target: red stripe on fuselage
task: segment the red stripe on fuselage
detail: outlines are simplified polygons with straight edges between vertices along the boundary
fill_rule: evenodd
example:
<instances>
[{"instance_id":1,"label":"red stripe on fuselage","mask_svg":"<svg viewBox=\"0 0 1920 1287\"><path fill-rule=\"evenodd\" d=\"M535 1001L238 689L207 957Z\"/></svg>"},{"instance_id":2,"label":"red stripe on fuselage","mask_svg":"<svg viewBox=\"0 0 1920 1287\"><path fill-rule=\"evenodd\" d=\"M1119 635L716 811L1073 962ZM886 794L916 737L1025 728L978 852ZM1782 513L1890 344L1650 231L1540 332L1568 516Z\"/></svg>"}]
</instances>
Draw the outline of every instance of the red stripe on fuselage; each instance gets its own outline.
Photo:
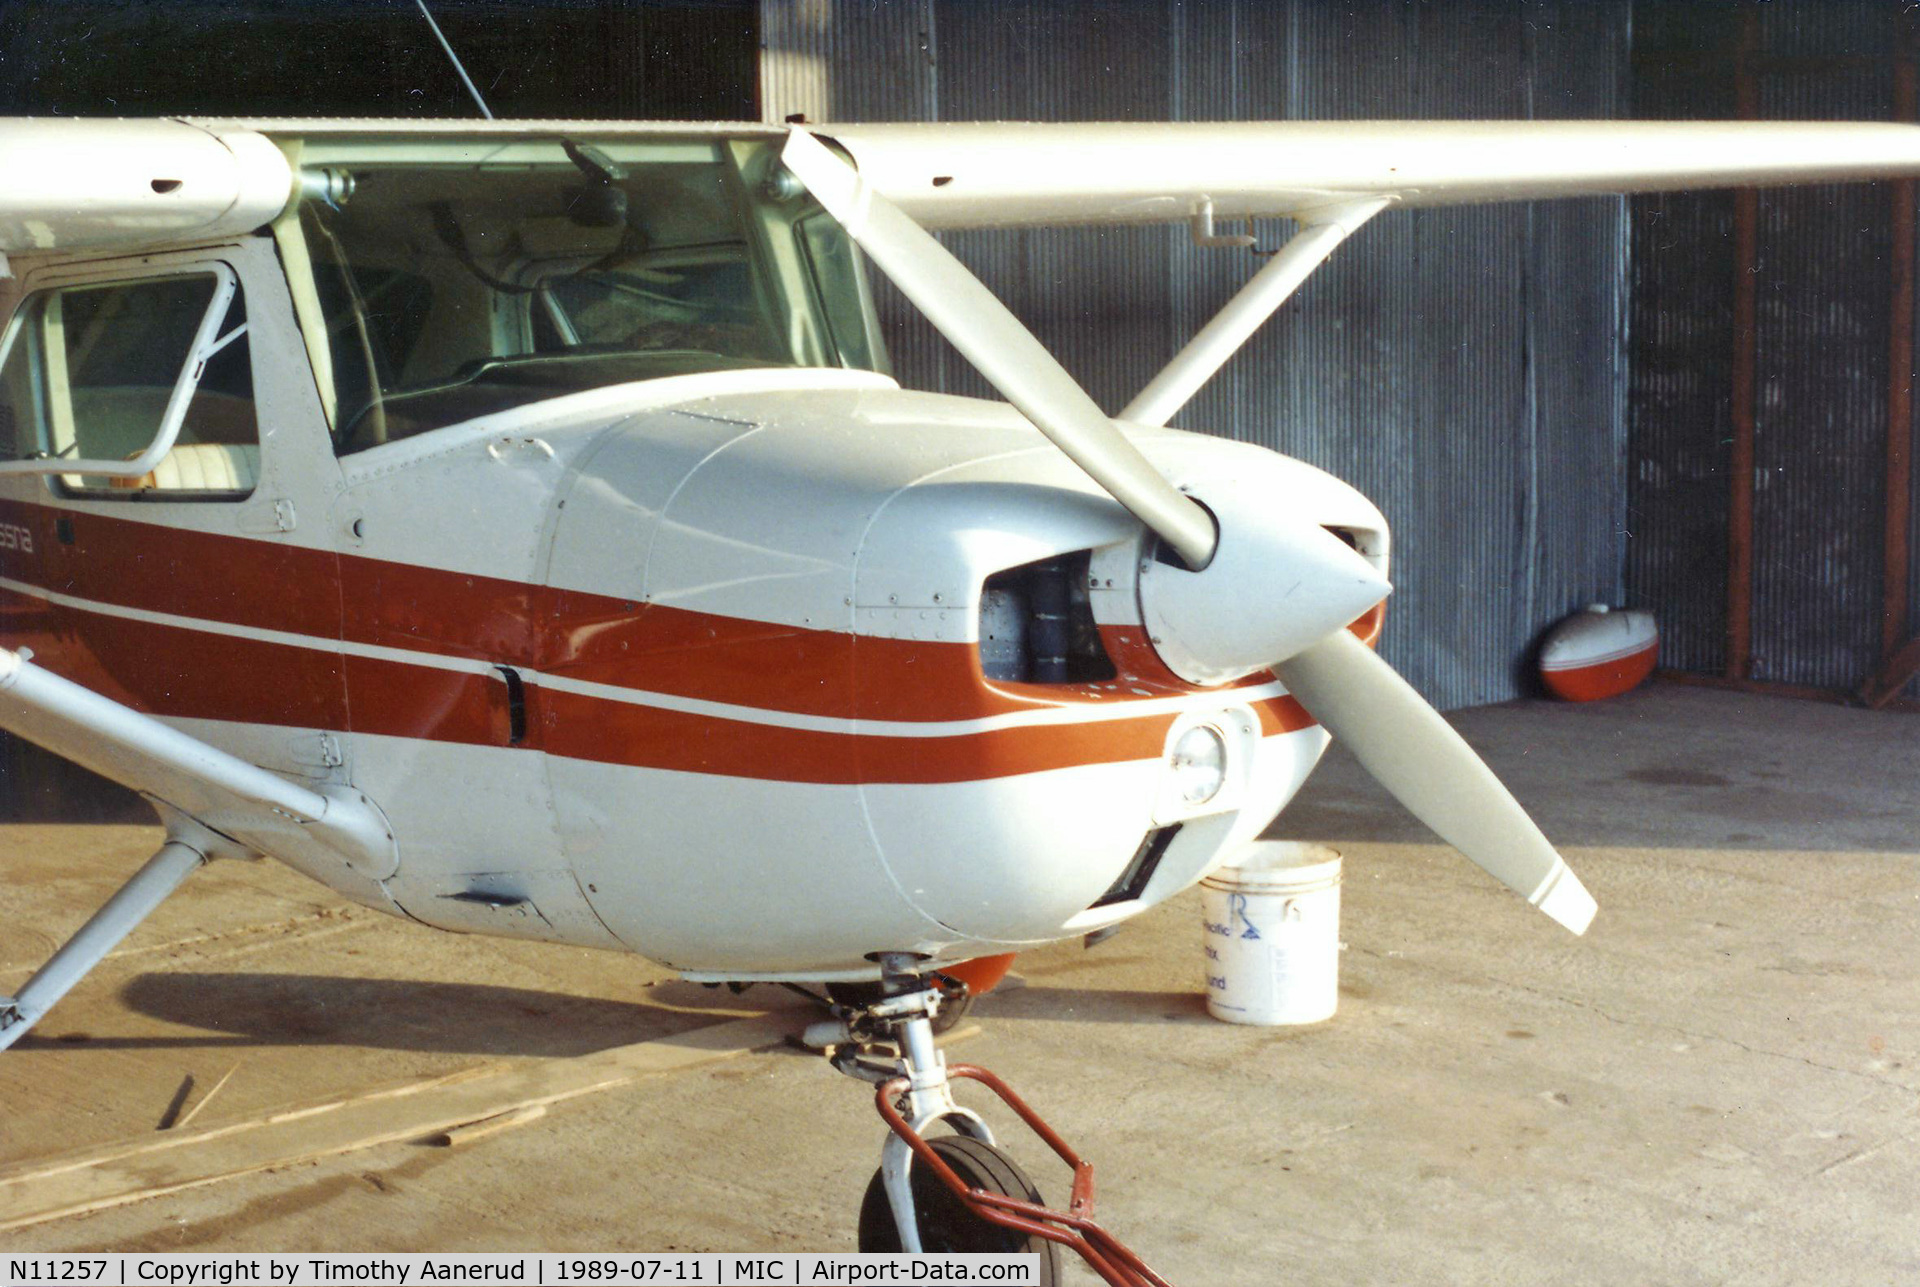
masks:
<instances>
[{"instance_id":1,"label":"red stripe on fuselage","mask_svg":"<svg viewBox=\"0 0 1920 1287\"><path fill-rule=\"evenodd\" d=\"M988 685L973 645L897 640L781 626L79 511L0 501L0 518L35 532L32 555L9 557L0 573L91 602L208 622L205 630L149 623L0 593L0 628L68 676L143 711L172 716L333 729L479 745L508 743L507 686L492 675L244 638L219 630L232 625L430 653L748 708L841 718L909 722L961 720L1043 708L1118 703L1198 692L1163 671L1139 629L1104 630L1124 673L1118 684L1065 686ZM795 781L955 781L1157 756L1171 715L1020 727L932 738L785 729L754 721L677 712L547 688L531 682L525 747L613 763ZM1304 727L1312 720L1289 698L1259 704L1268 733ZM55 537L58 516L71 521L71 545Z\"/></svg>"},{"instance_id":2,"label":"red stripe on fuselage","mask_svg":"<svg viewBox=\"0 0 1920 1287\"><path fill-rule=\"evenodd\" d=\"M0 588L1 622L31 604L41 608L41 618L56 628L7 636L7 645L32 647L35 662L106 697L148 714L315 729L349 729L350 722L343 695L342 666L346 659L334 651L255 641L222 632L131 620L67 607L48 607L45 601Z\"/></svg>"},{"instance_id":3,"label":"red stripe on fuselage","mask_svg":"<svg viewBox=\"0 0 1920 1287\"><path fill-rule=\"evenodd\" d=\"M779 625L500 579L38 505L0 501L0 519L34 529L36 556L9 562L18 578L102 604L144 609L188 618L479 660L649 692L788 713L886 721L952 721L1096 701L1105 704L1196 692L1166 671L1136 627L1129 646L1102 630L1126 680L1110 685L990 684L980 674L977 649L971 644L892 639ZM75 541L64 546L53 535L56 514L70 519ZM1240 686L1268 681L1260 674Z\"/></svg>"},{"instance_id":4,"label":"red stripe on fuselage","mask_svg":"<svg viewBox=\"0 0 1920 1287\"><path fill-rule=\"evenodd\" d=\"M506 745L509 733L506 684L495 677L385 659L375 659L67 609L73 618L92 618L82 649L43 639L66 676L146 712L159 715L357 732L471 745ZM528 736L521 746L578 759L636 767L808 783L945 783L1158 757L1172 715L1082 723L1019 726L951 736L919 737L800 730L639 705L531 685L527 686ZM1266 734L1294 731L1312 723L1295 701L1283 697L1256 703ZM0 591L0 604L10 610L36 601ZM353 698L350 713L340 702L342 666Z\"/></svg>"},{"instance_id":5,"label":"red stripe on fuselage","mask_svg":"<svg viewBox=\"0 0 1920 1287\"><path fill-rule=\"evenodd\" d=\"M982 733L935 737L824 733L659 709L547 690L537 696L548 722L544 747L553 754L587 760L738 777L827 784L950 783L1160 757L1171 714L1092 723L1015 726ZM1263 725L1270 733L1292 731L1312 724L1298 704L1284 697L1258 703Z\"/></svg>"}]
</instances>

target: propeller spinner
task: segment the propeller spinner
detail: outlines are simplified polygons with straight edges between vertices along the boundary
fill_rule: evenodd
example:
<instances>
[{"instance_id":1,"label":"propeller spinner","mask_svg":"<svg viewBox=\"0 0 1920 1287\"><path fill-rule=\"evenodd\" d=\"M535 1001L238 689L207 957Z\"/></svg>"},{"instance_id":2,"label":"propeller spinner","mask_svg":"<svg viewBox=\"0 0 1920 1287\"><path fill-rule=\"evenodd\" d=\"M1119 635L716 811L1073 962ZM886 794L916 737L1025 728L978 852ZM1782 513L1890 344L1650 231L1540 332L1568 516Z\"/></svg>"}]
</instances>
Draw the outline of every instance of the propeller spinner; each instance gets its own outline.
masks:
<instances>
[{"instance_id":1,"label":"propeller spinner","mask_svg":"<svg viewBox=\"0 0 1920 1287\"><path fill-rule=\"evenodd\" d=\"M1591 895L1492 771L1417 692L1344 627L1391 589L1371 565L1326 530L1228 495L1209 497L1211 512L1168 481L992 292L943 246L812 135L794 130L781 159L911 301L1011 404L1172 549L1187 565L1143 582L1142 602L1168 666L1194 683L1218 683L1271 667L1298 699L1408 811L1468 857L1572 932L1584 933L1597 909Z\"/></svg>"}]
</instances>

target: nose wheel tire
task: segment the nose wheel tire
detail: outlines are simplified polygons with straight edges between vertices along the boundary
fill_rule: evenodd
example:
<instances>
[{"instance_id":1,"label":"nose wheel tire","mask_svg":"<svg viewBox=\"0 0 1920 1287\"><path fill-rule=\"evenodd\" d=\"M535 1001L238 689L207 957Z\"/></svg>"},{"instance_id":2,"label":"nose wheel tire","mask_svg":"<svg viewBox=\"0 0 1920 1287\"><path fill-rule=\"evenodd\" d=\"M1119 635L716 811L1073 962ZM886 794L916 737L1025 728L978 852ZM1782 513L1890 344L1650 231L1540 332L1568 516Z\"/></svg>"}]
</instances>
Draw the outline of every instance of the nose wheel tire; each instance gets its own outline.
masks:
<instances>
[{"instance_id":1,"label":"nose wheel tire","mask_svg":"<svg viewBox=\"0 0 1920 1287\"><path fill-rule=\"evenodd\" d=\"M1038 1284L1053 1287L1059 1274L1058 1249L1054 1242L991 1223L975 1215L933 1172L915 1161L909 1179L923 1249L930 1253L1002 1253L1035 1252L1041 1256ZM955 1134L932 1139L927 1143L967 1186L1043 1205L1038 1188L1006 1154L986 1142ZM866 1190L859 1216L858 1245L861 1252L901 1252L901 1241L880 1171L876 1171Z\"/></svg>"}]
</instances>

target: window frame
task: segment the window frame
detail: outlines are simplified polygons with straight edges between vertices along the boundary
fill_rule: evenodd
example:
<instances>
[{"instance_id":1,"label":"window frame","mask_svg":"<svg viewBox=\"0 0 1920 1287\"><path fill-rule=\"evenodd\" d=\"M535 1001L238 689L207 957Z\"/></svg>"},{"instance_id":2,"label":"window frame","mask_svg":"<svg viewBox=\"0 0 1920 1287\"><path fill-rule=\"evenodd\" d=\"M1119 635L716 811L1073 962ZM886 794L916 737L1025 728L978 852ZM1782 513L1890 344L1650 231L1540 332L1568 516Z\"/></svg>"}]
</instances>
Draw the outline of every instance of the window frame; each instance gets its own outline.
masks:
<instances>
[{"instance_id":1,"label":"window frame","mask_svg":"<svg viewBox=\"0 0 1920 1287\"><path fill-rule=\"evenodd\" d=\"M0 367L4 366L29 323L30 312L39 298L77 289L105 288L154 280L212 276L216 287L200 320L153 439L135 458L124 460L70 459L42 450L24 459L0 461L0 476L31 475L65 478L67 490L78 496L128 498L167 493L165 489L130 489L119 491L84 486L74 481L82 476L139 479L152 472L173 449L208 360L228 344L251 335L251 318L223 336L218 333L240 288L239 275L231 264L215 257L180 260L94 263L36 273L25 283L0 342ZM72 411L70 382L50 378L55 348L61 352L64 367L64 333L50 340L50 331L60 325L56 309L39 310L40 341L49 355L48 371L40 374L47 421L56 435L63 416L71 431ZM196 493L181 494L180 499L244 499L246 492Z\"/></svg>"}]
</instances>

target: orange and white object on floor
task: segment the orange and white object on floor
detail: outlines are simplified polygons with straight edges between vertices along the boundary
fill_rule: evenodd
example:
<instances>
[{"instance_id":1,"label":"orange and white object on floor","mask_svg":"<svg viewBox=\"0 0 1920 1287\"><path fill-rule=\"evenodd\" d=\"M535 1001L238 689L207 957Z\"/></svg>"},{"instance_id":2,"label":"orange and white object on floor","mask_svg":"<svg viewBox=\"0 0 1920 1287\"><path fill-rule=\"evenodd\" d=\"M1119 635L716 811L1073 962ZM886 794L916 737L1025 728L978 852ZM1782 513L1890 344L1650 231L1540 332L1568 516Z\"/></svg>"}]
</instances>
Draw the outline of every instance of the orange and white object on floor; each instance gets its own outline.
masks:
<instances>
[{"instance_id":1,"label":"orange and white object on floor","mask_svg":"<svg viewBox=\"0 0 1920 1287\"><path fill-rule=\"evenodd\" d=\"M1630 691L1644 681L1654 668L1658 650L1658 633L1652 614L1644 610L1615 610L1598 603L1568 617L1550 631L1541 649L1539 670L1548 689L1565 700L1586 702L1611 697Z\"/></svg>"}]
</instances>

